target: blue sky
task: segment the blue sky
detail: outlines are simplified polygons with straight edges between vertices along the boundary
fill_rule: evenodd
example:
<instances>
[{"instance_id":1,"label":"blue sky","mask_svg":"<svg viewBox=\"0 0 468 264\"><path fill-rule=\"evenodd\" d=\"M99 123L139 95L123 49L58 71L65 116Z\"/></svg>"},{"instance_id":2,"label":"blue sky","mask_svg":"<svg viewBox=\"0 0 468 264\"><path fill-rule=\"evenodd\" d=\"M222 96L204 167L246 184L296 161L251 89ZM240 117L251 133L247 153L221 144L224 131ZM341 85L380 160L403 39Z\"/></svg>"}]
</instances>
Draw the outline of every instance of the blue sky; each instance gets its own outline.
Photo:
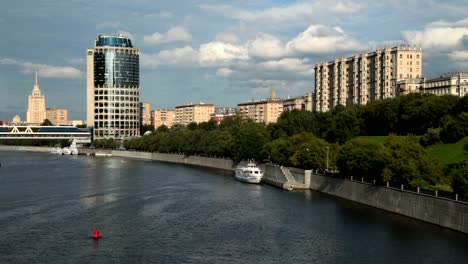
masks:
<instances>
[{"instance_id":1,"label":"blue sky","mask_svg":"<svg viewBox=\"0 0 468 264\"><path fill-rule=\"evenodd\" d=\"M151 103L152 108L171 108L180 104L203 101L221 106L233 106L253 98L266 98L272 88L282 97L301 95L314 90L313 66L318 62L386 46L405 44L422 46L424 53L423 75L430 78L451 71L468 70L468 4L464 1L449 0L444 2L428 0L383 1L330 0L326 1L252 0L135 0L131 1L109 0L92 1L84 0L2 0L0 4L0 89L0 120L10 120L18 113L24 120L27 106L27 97L31 92L34 81L33 68L39 68L40 86L46 97L47 107L69 108L69 119L85 119L86 104L85 51L92 46L97 34L121 32L130 35L141 53L141 100Z\"/></svg>"}]
</instances>

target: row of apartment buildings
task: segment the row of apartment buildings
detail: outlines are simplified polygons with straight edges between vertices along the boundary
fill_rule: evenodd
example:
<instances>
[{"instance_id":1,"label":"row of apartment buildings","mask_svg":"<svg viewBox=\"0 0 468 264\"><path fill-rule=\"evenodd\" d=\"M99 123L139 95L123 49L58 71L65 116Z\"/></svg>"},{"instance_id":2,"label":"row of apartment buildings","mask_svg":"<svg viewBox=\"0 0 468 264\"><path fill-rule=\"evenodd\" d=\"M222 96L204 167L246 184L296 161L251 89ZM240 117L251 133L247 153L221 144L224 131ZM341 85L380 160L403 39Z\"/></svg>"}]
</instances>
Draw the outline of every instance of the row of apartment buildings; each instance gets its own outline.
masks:
<instances>
[{"instance_id":1,"label":"row of apartment buildings","mask_svg":"<svg viewBox=\"0 0 468 264\"><path fill-rule=\"evenodd\" d=\"M295 109L312 111L312 94L307 94L304 96L285 99L278 98L274 89L269 98L261 100L253 100L238 104L237 108L228 107L216 108L214 104L200 103L193 103L176 106L175 109L166 109L152 110L150 113L150 118L143 121L143 124L152 124L155 128L164 125L170 127L175 124L186 125L193 122L198 123L205 122L211 120L219 123L226 118L233 117L236 113L249 118L259 123L263 123L267 124L276 122L283 111L290 111ZM147 108L142 106L142 109Z\"/></svg>"},{"instance_id":2,"label":"row of apartment buildings","mask_svg":"<svg viewBox=\"0 0 468 264\"><path fill-rule=\"evenodd\" d=\"M359 105L364 105L372 101L404 95L417 92L441 95L449 94L463 97L467 93L468 83L468 73L451 73L432 79L423 78L423 53L421 48L402 45L397 47L378 49L374 52L358 54L345 58L338 58L332 61L315 64L315 91L313 95L313 110L321 112L329 111L339 104L344 106Z\"/></svg>"}]
</instances>

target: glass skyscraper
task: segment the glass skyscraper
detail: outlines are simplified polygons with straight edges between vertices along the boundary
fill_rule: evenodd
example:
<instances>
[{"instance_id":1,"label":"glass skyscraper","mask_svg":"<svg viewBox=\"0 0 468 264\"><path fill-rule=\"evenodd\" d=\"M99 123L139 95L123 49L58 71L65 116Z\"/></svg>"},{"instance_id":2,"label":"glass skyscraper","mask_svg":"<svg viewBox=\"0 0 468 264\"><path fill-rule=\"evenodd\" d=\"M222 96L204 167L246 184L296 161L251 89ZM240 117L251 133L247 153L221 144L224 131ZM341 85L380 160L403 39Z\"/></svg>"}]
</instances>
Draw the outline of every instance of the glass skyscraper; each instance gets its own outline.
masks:
<instances>
[{"instance_id":1,"label":"glass skyscraper","mask_svg":"<svg viewBox=\"0 0 468 264\"><path fill-rule=\"evenodd\" d=\"M93 128L94 139L112 138L117 139L123 139L138 136L140 127L140 112L139 98L140 94L139 75L139 49L133 47L131 39L121 34L114 35L100 35L96 38L94 48L87 50L87 126Z\"/></svg>"}]
</instances>

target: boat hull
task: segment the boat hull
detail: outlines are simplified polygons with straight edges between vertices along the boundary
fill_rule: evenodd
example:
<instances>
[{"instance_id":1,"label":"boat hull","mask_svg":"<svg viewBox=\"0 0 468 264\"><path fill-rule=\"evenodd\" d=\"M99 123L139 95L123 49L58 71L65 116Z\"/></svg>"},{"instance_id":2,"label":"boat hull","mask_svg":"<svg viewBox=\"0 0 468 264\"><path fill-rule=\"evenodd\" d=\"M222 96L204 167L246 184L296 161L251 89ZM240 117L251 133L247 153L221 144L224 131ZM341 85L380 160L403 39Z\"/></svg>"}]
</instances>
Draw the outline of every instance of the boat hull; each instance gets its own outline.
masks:
<instances>
[{"instance_id":1,"label":"boat hull","mask_svg":"<svg viewBox=\"0 0 468 264\"><path fill-rule=\"evenodd\" d=\"M243 182L257 184L261 182L262 178L260 177L253 177L245 176L235 175L235 179Z\"/></svg>"}]
</instances>

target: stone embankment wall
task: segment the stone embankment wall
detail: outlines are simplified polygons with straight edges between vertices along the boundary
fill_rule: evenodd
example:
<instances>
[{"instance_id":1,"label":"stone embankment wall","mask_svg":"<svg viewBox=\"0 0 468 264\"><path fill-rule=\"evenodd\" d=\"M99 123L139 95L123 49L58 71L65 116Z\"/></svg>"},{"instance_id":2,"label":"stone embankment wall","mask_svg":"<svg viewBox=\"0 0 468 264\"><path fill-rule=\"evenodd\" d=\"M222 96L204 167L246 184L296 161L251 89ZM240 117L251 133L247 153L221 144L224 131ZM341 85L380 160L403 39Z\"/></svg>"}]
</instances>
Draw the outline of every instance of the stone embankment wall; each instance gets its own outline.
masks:
<instances>
[{"instance_id":1,"label":"stone embankment wall","mask_svg":"<svg viewBox=\"0 0 468 264\"><path fill-rule=\"evenodd\" d=\"M174 154L155 153L143 152L121 151L113 151L110 153L114 156L139 159L160 161L192 165L208 167L221 169L234 171L235 170L233 161L229 159L225 159L213 158L197 156L189 156Z\"/></svg>"},{"instance_id":2,"label":"stone embankment wall","mask_svg":"<svg viewBox=\"0 0 468 264\"><path fill-rule=\"evenodd\" d=\"M320 175L312 174L310 184L310 189L360 203L370 206L389 211L459 231L468 234L468 204L451 200L424 195L396 189L386 188L360 182L334 178Z\"/></svg>"},{"instance_id":3,"label":"stone embankment wall","mask_svg":"<svg viewBox=\"0 0 468 264\"><path fill-rule=\"evenodd\" d=\"M17 151L36 152L50 152L52 148L48 147L40 147L22 146L16 146L0 145L0 151Z\"/></svg>"},{"instance_id":4,"label":"stone embankment wall","mask_svg":"<svg viewBox=\"0 0 468 264\"><path fill-rule=\"evenodd\" d=\"M313 174L308 170L281 167L268 164L261 164L262 169L265 173L264 179L266 183L285 189L310 189L356 202L403 215L462 232L468 234L468 204L451 200L429 196L425 195L353 181ZM235 169L235 165L232 160L194 156L188 156L173 154L121 151L87 150L83 152L103 153L121 157L178 163L222 169L231 171ZM0 146L0 151L24 151L49 152L51 148L8 146ZM292 175L294 179L291 181L286 179ZM286 177L285 172L291 174Z\"/></svg>"}]
</instances>

